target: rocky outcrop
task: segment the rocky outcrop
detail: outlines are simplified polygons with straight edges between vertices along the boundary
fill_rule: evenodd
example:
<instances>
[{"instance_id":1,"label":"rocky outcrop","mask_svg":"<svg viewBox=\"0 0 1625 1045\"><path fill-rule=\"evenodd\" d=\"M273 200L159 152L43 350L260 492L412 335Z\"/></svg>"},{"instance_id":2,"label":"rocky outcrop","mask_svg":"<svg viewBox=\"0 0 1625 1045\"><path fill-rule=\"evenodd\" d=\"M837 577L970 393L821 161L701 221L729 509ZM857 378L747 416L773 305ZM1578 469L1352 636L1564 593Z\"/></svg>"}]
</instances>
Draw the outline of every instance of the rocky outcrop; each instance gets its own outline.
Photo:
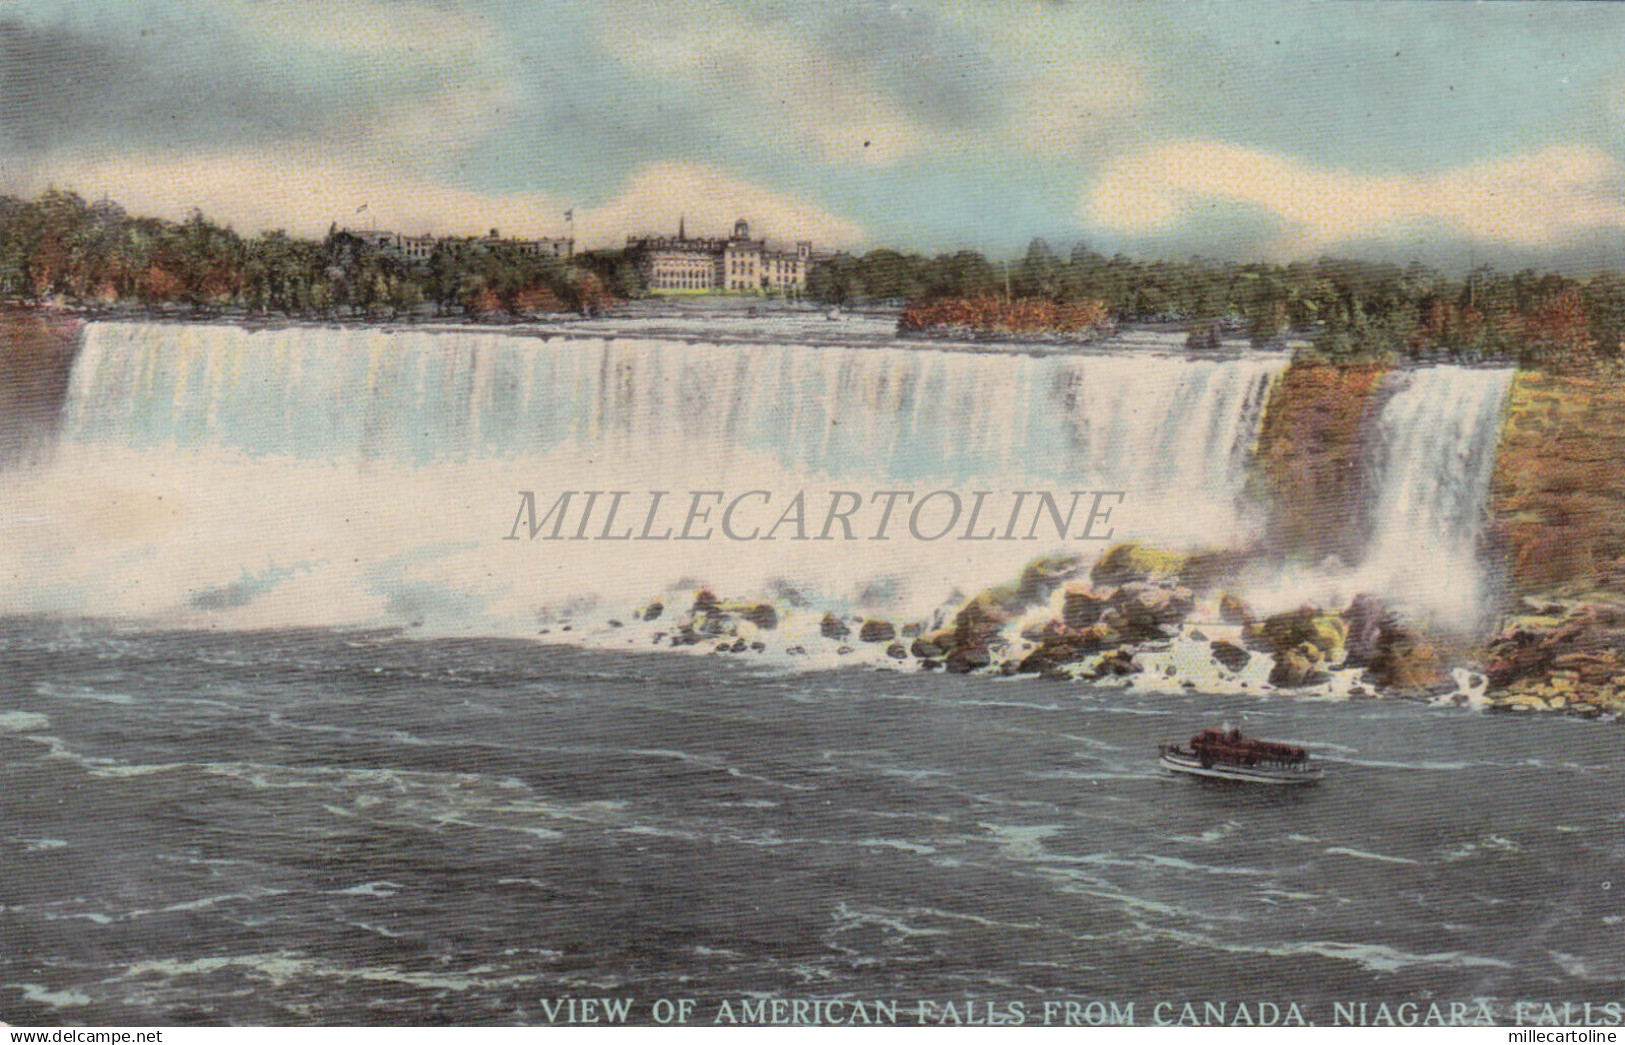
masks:
<instances>
[{"instance_id":1,"label":"rocky outcrop","mask_svg":"<svg viewBox=\"0 0 1625 1045\"><path fill-rule=\"evenodd\" d=\"M1581 712L1625 710L1625 600L1606 595L1590 601L1525 606L1540 611L1511 620L1491 643L1484 661L1487 699L1494 705Z\"/></svg>"},{"instance_id":2,"label":"rocky outcrop","mask_svg":"<svg viewBox=\"0 0 1625 1045\"><path fill-rule=\"evenodd\" d=\"M0 467L37 461L49 452L67 392L72 364L77 351L80 323L72 316L43 310L0 305Z\"/></svg>"},{"instance_id":3,"label":"rocky outcrop","mask_svg":"<svg viewBox=\"0 0 1625 1045\"><path fill-rule=\"evenodd\" d=\"M1274 386L1260 433L1251 492L1269 514L1268 544L1277 555L1316 563L1332 555L1346 563L1358 562L1365 540L1361 505L1367 501L1363 464L1373 401L1388 368L1378 365L1336 365L1294 360Z\"/></svg>"},{"instance_id":4,"label":"rocky outcrop","mask_svg":"<svg viewBox=\"0 0 1625 1045\"><path fill-rule=\"evenodd\" d=\"M1524 372L1517 375L1509 392L1490 500L1493 538L1513 596L1555 591L1581 592L1598 588L1625 593L1625 388L1618 380Z\"/></svg>"}]
</instances>

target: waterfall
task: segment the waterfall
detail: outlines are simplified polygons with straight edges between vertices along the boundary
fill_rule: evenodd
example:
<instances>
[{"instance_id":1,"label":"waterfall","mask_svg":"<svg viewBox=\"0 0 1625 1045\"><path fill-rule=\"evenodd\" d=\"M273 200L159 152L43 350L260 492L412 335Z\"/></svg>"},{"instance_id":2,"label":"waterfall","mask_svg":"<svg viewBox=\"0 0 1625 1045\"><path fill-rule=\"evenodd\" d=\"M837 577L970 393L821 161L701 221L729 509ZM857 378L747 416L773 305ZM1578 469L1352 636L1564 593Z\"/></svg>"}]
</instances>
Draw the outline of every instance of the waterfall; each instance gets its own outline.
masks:
<instances>
[{"instance_id":1,"label":"waterfall","mask_svg":"<svg viewBox=\"0 0 1625 1045\"><path fill-rule=\"evenodd\" d=\"M1176 351L1035 355L1018 350L958 351L881 343L706 342L649 332L390 329L296 325L274 328L122 321L89 323L70 378L54 457L0 494L20 509L6 518L0 566L26 581L0 594L0 609L101 614L239 626L403 624L533 635L538 621L705 585L737 598L794 592L796 605L917 616L1016 575L1031 558L1060 550L1093 555L1105 545L1039 538L987 541L865 540L641 544L512 540L521 491L534 491L543 508L561 491L771 491L777 507L798 491L953 490L968 503L976 492L1121 490L1106 531L1169 546L1230 546L1255 532L1242 492L1269 390L1287 362L1281 354L1193 360Z\"/></svg>"},{"instance_id":2,"label":"waterfall","mask_svg":"<svg viewBox=\"0 0 1625 1045\"><path fill-rule=\"evenodd\" d=\"M1237 500L1270 382L1285 364L1281 356L1203 361L1161 356L1051 356L785 344L697 344L654 338L530 337L488 332L424 332L302 327L257 331L237 327L139 323L90 324L69 395L65 436L71 441L314 458L391 457L420 463L511 457L560 448L625 456L704 452L725 462L743 452L768 454L783 465L838 478L1000 483L1024 476L1220 504Z\"/></svg>"},{"instance_id":3,"label":"waterfall","mask_svg":"<svg viewBox=\"0 0 1625 1045\"><path fill-rule=\"evenodd\" d=\"M1450 621L1469 622L1481 617L1485 594L1479 557L1486 519L1488 491L1495 464L1503 405L1514 373L1511 369L1440 366L1394 372L1367 456L1375 497L1368 508L1370 535L1362 571L1375 591L1392 600L1436 611Z\"/></svg>"}]
</instances>

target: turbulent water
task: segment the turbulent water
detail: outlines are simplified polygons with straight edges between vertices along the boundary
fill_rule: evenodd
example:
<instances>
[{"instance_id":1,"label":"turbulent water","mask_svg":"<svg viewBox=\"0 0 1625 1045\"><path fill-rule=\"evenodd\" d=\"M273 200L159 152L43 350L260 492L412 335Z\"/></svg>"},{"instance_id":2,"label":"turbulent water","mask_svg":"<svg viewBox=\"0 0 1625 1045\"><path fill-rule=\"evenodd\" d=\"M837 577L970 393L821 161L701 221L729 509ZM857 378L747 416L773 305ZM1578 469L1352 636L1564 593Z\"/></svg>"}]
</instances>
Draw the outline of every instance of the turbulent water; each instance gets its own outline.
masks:
<instances>
[{"instance_id":1,"label":"turbulent water","mask_svg":"<svg viewBox=\"0 0 1625 1045\"><path fill-rule=\"evenodd\" d=\"M1260 531L1245 495L1250 455L1283 355L1185 359L1175 337L1140 333L1095 354L897 344L880 323L812 318L597 323L528 333L122 323L89 324L45 459L7 472L0 502L0 780L0 1019L29 1023L540 1022L564 995L652 998L764 998L977 999L1001 1005L1110 998L1152 1023L1157 1001L1295 1002L1322 1023L1341 1002L1616 1001L1625 978L1617 947L1622 758L1605 727L1396 705L1263 696L1265 658L1205 696L1205 637L1146 652L1139 689L921 674L869 643L854 652L819 631L825 611L927 623L1044 552L1085 550L1056 540L627 543L514 539L520 490L751 490L1120 490L1115 538L1234 548ZM1371 541L1362 563L1328 566L1315 581L1450 605L1477 601L1476 548L1507 372L1443 368L1396 376L1373 419ZM1287 796L1204 787L1157 771L1154 746L1224 718L1262 735L1308 743L1329 769L1323 787ZM698 587L774 605L779 620L739 657L654 651Z\"/></svg>"},{"instance_id":2,"label":"turbulent water","mask_svg":"<svg viewBox=\"0 0 1625 1045\"><path fill-rule=\"evenodd\" d=\"M1146 695L1060 683L846 671L788 674L675 654L619 654L490 639L411 641L327 631L200 635L16 621L0 631L0 852L0 1013L20 1023L257 1023L542 1022L544 998L636 997L644 1022L656 997L698 998L708 1017L719 1001L755 997L1014 1002L1114 999L1149 1024L1159 1001L1297 1002L1306 1020L1331 1022L1338 1002L1489 1001L1616 1001L1625 982L1619 939L1623 757L1612 729L1556 717L1532 721L1402 704ZM1323 785L1294 795L1210 787L1156 769L1155 745L1222 718L1265 736L1308 742L1328 768Z\"/></svg>"}]
</instances>

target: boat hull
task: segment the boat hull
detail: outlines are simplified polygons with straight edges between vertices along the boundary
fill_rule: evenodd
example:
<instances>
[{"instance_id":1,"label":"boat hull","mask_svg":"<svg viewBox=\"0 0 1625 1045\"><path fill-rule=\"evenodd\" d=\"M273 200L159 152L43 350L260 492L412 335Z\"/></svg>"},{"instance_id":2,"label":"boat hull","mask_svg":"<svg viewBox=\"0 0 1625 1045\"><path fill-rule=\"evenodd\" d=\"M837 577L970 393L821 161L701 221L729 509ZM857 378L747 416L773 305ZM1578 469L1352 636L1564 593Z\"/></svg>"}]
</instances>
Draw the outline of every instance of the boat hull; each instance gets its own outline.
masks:
<instances>
[{"instance_id":1,"label":"boat hull","mask_svg":"<svg viewBox=\"0 0 1625 1045\"><path fill-rule=\"evenodd\" d=\"M1214 763L1205 766L1199 758L1164 751L1160 757L1161 765L1172 771L1204 778L1270 786L1300 786L1316 784L1323 774L1319 768L1284 769Z\"/></svg>"}]
</instances>

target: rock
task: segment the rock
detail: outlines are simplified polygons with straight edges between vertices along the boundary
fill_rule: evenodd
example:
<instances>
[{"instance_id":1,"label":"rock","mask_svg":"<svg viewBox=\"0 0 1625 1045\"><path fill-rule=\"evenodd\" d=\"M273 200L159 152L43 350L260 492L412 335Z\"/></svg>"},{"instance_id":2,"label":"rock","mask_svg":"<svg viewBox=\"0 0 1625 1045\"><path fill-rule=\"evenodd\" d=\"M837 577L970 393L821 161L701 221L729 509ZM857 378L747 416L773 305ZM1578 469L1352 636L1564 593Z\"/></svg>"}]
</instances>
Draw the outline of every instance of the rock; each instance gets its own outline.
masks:
<instances>
[{"instance_id":1,"label":"rock","mask_svg":"<svg viewBox=\"0 0 1625 1045\"><path fill-rule=\"evenodd\" d=\"M1145 547L1137 542L1128 542L1111 547L1097 562L1090 572L1090 580L1098 586L1116 586L1130 583L1160 580L1167 582L1175 581L1190 558L1187 554Z\"/></svg>"},{"instance_id":2,"label":"rock","mask_svg":"<svg viewBox=\"0 0 1625 1045\"><path fill-rule=\"evenodd\" d=\"M1105 654L1089 677L1097 680L1109 677L1121 677L1140 673L1143 669L1137 662L1131 652L1125 649L1117 649Z\"/></svg>"},{"instance_id":3,"label":"rock","mask_svg":"<svg viewBox=\"0 0 1625 1045\"><path fill-rule=\"evenodd\" d=\"M826 613L821 622L820 627L821 635L826 638L840 640L847 638L850 633L850 628L841 620L831 613Z\"/></svg>"},{"instance_id":4,"label":"rock","mask_svg":"<svg viewBox=\"0 0 1625 1045\"><path fill-rule=\"evenodd\" d=\"M1210 592L1225 584L1233 583L1252 558L1249 553L1232 549L1199 550L1190 554L1178 573L1178 583L1200 593Z\"/></svg>"},{"instance_id":5,"label":"rock","mask_svg":"<svg viewBox=\"0 0 1625 1045\"><path fill-rule=\"evenodd\" d=\"M730 652L737 653L745 652L749 648L749 644L747 640L743 638L739 638L734 642L730 648Z\"/></svg>"},{"instance_id":6,"label":"rock","mask_svg":"<svg viewBox=\"0 0 1625 1045\"><path fill-rule=\"evenodd\" d=\"M751 623L761 630L775 630L779 621L776 609L769 603L758 603L742 613L743 619Z\"/></svg>"},{"instance_id":7,"label":"rock","mask_svg":"<svg viewBox=\"0 0 1625 1045\"><path fill-rule=\"evenodd\" d=\"M836 653L839 656L845 656L850 654L854 651L852 647L843 644L837 648Z\"/></svg>"},{"instance_id":8,"label":"rock","mask_svg":"<svg viewBox=\"0 0 1625 1045\"><path fill-rule=\"evenodd\" d=\"M1096 622L1108 604L1107 599L1088 589L1069 587L1063 596L1062 619L1067 626L1073 628L1084 628Z\"/></svg>"},{"instance_id":9,"label":"rock","mask_svg":"<svg viewBox=\"0 0 1625 1045\"><path fill-rule=\"evenodd\" d=\"M750 649L755 652L764 652L767 648L766 643L761 641L752 641L750 644Z\"/></svg>"},{"instance_id":10,"label":"rock","mask_svg":"<svg viewBox=\"0 0 1625 1045\"><path fill-rule=\"evenodd\" d=\"M896 631L894 625L888 621L871 619L864 621L860 629L859 636L860 641L868 643L891 642L896 638Z\"/></svg>"},{"instance_id":11,"label":"rock","mask_svg":"<svg viewBox=\"0 0 1625 1045\"><path fill-rule=\"evenodd\" d=\"M912 647L908 647L908 651L922 660L930 660L935 657L939 657L948 651L927 639L914 639Z\"/></svg>"},{"instance_id":12,"label":"rock","mask_svg":"<svg viewBox=\"0 0 1625 1045\"><path fill-rule=\"evenodd\" d=\"M1444 657L1435 645L1420 640L1408 630L1398 625L1384 626L1378 647L1372 656L1365 675L1365 680L1384 690L1404 695L1430 694L1443 686L1454 687Z\"/></svg>"},{"instance_id":13,"label":"rock","mask_svg":"<svg viewBox=\"0 0 1625 1045\"><path fill-rule=\"evenodd\" d=\"M1200 642L1205 642L1210 640L1207 634L1199 629L1192 629L1189 634L1189 638L1193 641Z\"/></svg>"},{"instance_id":14,"label":"rock","mask_svg":"<svg viewBox=\"0 0 1625 1045\"><path fill-rule=\"evenodd\" d=\"M1229 593L1225 593L1220 597L1218 609L1221 621L1227 624L1238 624L1242 625L1255 623L1256 617L1251 608L1239 598Z\"/></svg>"},{"instance_id":15,"label":"rock","mask_svg":"<svg viewBox=\"0 0 1625 1045\"><path fill-rule=\"evenodd\" d=\"M1019 610L1047 601L1055 590L1064 583L1080 575L1082 571L1082 559L1077 556L1054 556L1036 559L1025 567L1018 581L1013 597L1005 607L1011 610Z\"/></svg>"},{"instance_id":16,"label":"rock","mask_svg":"<svg viewBox=\"0 0 1625 1045\"><path fill-rule=\"evenodd\" d=\"M886 653L888 657L899 660L906 659L909 655L908 650L900 643L894 643L887 647Z\"/></svg>"},{"instance_id":17,"label":"rock","mask_svg":"<svg viewBox=\"0 0 1625 1045\"><path fill-rule=\"evenodd\" d=\"M1049 676L1065 674L1060 670L1109 645L1101 639L1112 633L1105 626L1097 624L1080 631L1053 634L1022 660L1018 669L1023 673L1037 673Z\"/></svg>"},{"instance_id":18,"label":"rock","mask_svg":"<svg viewBox=\"0 0 1625 1045\"><path fill-rule=\"evenodd\" d=\"M654 602L645 608L641 619L648 621L652 621L657 619L662 615L664 608L663 604L659 602Z\"/></svg>"},{"instance_id":19,"label":"rock","mask_svg":"<svg viewBox=\"0 0 1625 1045\"><path fill-rule=\"evenodd\" d=\"M1130 641L1165 638L1174 632L1195 605L1190 589L1139 582L1132 582L1120 586L1110 599L1111 607L1121 614L1122 624L1117 629Z\"/></svg>"},{"instance_id":20,"label":"rock","mask_svg":"<svg viewBox=\"0 0 1625 1045\"><path fill-rule=\"evenodd\" d=\"M786 655L803 656L807 654L805 647L800 645L796 645L785 650Z\"/></svg>"},{"instance_id":21,"label":"rock","mask_svg":"<svg viewBox=\"0 0 1625 1045\"><path fill-rule=\"evenodd\" d=\"M692 614L710 613L720 609L720 600L708 589L702 589L697 593L691 608Z\"/></svg>"},{"instance_id":22,"label":"rock","mask_svg":"<svg viewBox=\"0 0 1625 1045\"><path fill-rule=\"evenodd\" d=\"M1271 684L1280 688L1295 688L1323 683L1329 678L1321 668L1320 650L1306 641L1293 648L1277 652L1274 656L1274 665L1268 679Z\"/></svg>"},{"instance_id":23,"label":"rock","mask_svg":"<svg viewBox=\"0 0 1625 1045\"><path fill-rule=\"evenodd\" d=\"M985 646L958 646L944 660L945 668L952 673L966 673L986 667L991 663L991 656Z\"/></svg>"},{"instance_id":24,"label":"rock","mask_svg":"<svg viewBox=\"0 0 1625 1045\"><path fill-rule=\"evenodd\" d=\"M1210 643L1210 651L1213 659L1232 672L1240 672L1251 660L1251 654L1241 647L1228 641L1218 640Z\"/></svg>"},{"instance_id":25,"label":"rock","mask_svg":"<svg viewBox=\"0 0 1625 1045\"><path fill-rule=\"evenodd\" d=\"M624 627L623 622L617 619L609 619L607 623L609 627L618 629Z\"/></svg>"},{"instance_id":26,"label":"rock","mask_svg":"<svg viewBox=\"0 0 1625 1045\"><path fill-rule=\"evenodd\" d=\"M1368 666L1378 647L1384 623L1390 618L1381 601L1370 595L1359 594L1342 613L1346 628L1346 649L1344 665L1351 668Z\"/></svg>"},{"instance_id":27,"label":"rock","mask_svg":"<svg viewBox=\"0 0 1625 1045\"><path fill-rule=\"evenodd\" d=\"M946 651L943 647L934 642L922 638L914 640L909 651L914 657L922 659L930 659L942 657Z\"/></svg>"},{"instance_id":28,"label":"rock","mask_svg":"<svg viewBox=\"0 0 1625 1045\"><path fill-rule=\"evenodd\" d=\"M1253 633L1256 640L1261 640L1267 650L1275 654L1307 644L1312 645L1326 662L1335 663L1343 652L1346 635L1346 624L1340 615L1321 613L1310 607L1303 607L1295 611L1273 615L1265 619Z\"/></svg>"}]
</instances>

